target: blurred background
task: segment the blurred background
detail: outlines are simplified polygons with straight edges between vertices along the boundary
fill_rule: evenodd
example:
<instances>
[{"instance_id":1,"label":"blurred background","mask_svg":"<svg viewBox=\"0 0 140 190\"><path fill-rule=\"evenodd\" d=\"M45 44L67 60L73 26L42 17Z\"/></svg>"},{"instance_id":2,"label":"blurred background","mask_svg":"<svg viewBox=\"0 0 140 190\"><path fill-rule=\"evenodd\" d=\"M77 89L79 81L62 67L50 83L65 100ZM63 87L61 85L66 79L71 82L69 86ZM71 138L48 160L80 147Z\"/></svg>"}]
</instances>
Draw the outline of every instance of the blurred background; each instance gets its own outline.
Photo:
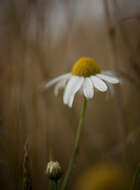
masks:
<instances>
[{"instance_id":1,"label":"blurred background","mask_svg":"<svg viewBox=\"0 0 140 190\"><path fill-rule=\"evenodd\" d=\"M42 189L47 189L48 185L48 180L45 174L46 164L51 159L59 161L65 173L73 148L77 125L79 118L81 107L81 97L77 95L72 110L63 104L62 100L63 90L56 99L53 93L53 89L45 90L40 89L40 85L50 79L59 75L70 71L76 60L83 56L94 58L103 70L111 70L117 73L121 79L121 85L116 86L114 90L114 96L109 96L104 93L97 92L94 98L88 102L84 132L82 138L80 152L75 172L69 182L68 190L100 190L104 189L113 190L125 190L129 189L134 172L140 160L140 78L140 0L134 0L39 0L0 0L0 87L1 91L0 96L0 186L2 190L14 190L23 189L23 165L25 157L25 151L24 151L26 139L28 139L28 155L30 162L30 175L33 190ZM136 185L140 188L140 182Z\"/></svg>"}]
</instances>

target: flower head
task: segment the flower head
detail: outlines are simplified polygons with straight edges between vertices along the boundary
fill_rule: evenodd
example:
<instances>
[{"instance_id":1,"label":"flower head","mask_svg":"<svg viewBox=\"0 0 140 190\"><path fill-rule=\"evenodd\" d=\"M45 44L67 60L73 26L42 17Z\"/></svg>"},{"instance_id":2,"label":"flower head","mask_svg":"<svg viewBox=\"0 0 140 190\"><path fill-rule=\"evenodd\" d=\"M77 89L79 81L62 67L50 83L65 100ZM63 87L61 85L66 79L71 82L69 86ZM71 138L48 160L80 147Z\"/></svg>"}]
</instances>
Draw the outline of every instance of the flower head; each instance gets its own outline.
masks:
<instances>
[{"instance_id":1,"label":"flower head","mask_svg":"<svg viewBox=\"0 0 140 190\"><path fill-rule=\"evenodd\" d=\"M94 94L94 89L96 89L102 92L104 92L108 90L108 88L112 87L112 83L113 84L121 83L119 79L113 75L113 73L109 71L105 72L101 71L101 69L100 68L92 58L88 58L84 57L78 60L73 67L71 73L67 73L56 78L48 82L45 86L46 89L54 84L56 84L54 91L54 92L57 97L60 88L65 88L64 93L63 100L64 104L68 105L71 108L74 100L75 94L79 91L87 98L85 99L89 99L93 98Z\"/></svg>"},{"instance_id":2,"label":"flower head","mask_svg":"<svg viewBox=\"0 0 140 190\"><path fill-rule=\"evenodd\" d=\"M75 64L72 69L72 75L75 75L83 77L90 77L92 75L96 75L94 74L100 73L101 69L100 71L100 68L93 59L89 58L87 58L83 57L85 58L80 58Z\"/></svg>"},{"instance_id":3,"label":"flower head","mask_svg":"<svg viewBox=\"0 0 140 190\"><path fill-rule=\"evenodd\" d=\"M59 163L60 162L55 161L51 161L47 164L46 173L48 175L49 179L56 181L60 179L62 175L62 169Z\"/></svg>"}]
</instances>

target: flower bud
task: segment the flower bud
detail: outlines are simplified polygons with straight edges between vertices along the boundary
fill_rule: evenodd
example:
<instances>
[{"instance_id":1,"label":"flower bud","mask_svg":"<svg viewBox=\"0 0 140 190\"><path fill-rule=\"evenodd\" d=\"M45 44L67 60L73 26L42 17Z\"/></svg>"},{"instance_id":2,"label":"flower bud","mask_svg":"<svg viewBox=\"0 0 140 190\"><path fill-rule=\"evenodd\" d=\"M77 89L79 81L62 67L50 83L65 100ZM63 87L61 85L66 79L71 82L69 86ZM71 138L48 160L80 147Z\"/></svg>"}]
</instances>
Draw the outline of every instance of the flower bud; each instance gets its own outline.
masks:
<instances>
[{"instance_id":1,"label":"flower bud","mask_svg":"<svg viewBox=\"0 0 140 190\"><path fill-rule=\"evenodd\" d=\"M62 170L60 165L59 162L55 161L51 161L49 162L48 162L46 170L46 174L48 175L49 179L56 181L60 179L62 175Z\"/></svg>"}]
</instances>

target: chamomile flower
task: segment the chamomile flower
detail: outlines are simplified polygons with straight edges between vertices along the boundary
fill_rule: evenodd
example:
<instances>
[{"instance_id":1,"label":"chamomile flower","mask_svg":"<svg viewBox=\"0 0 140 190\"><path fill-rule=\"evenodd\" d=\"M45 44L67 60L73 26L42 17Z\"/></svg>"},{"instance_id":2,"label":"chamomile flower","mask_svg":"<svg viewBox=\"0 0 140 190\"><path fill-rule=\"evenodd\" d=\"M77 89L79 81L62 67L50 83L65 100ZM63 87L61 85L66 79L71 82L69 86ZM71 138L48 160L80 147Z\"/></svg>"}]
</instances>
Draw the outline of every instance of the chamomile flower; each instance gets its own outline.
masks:
<instances>
[{"instance_id":1,"label":"chamomile flower","mask_svg":"<svg viewBox=\"0 0 140 190\"><path fill-rule=\"evenodd\" d=\"M64 88L63 102L70 107L72 107L75 95L79 91L84 95L86 99L90 99L94 97L94 89L96 89L102 92L104 92L108 90L108 89L112 90L112 84L116 84L121 82L120 81L116 76L114 76L112 72L108 71L101 71L101 69L100 68L92 58L88 58L84 57L78 60L73 67L71 73L67 73L55 78L47 83L46 83L44 87L47 88L51 87L52 85L56 84L54 89L54 93L57 97L60 88Z\"/></svg>"}]
</instances>

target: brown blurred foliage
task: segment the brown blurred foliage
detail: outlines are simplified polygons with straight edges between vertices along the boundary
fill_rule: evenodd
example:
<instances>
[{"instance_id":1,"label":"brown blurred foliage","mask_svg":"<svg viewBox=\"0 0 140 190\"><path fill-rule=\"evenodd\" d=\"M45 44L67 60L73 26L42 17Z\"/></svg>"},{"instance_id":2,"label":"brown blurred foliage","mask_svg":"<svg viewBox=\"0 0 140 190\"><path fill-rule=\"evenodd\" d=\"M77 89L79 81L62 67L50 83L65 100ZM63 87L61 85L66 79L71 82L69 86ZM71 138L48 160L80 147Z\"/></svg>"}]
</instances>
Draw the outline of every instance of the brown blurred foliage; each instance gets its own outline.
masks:
<instances>
[{"instance_id":1,"label":"brown blurred foliage","mask_svg":"<svg viewBox=\"0 0 140 190\"><path fill-rule=\"evenodd\" d=\"M140 24L140 2L137 0L104 0L100 1L82 0L66 0L47 0L2 0L0 3L0 85L1 92L0 107L0 186L2 190L12 190L21 189L23 184L23 172L24 146L27 136L29 140L29 154L31 161L31 173L33 185L33 189L47 189L48 182L45 173L46 165L50 158L50 153L54 160L59 160L65 171L73 148L74 139L81 106L81 99L76 98L72 110L62 104L62 91L57 98L53 96L52 90L44 91L40 88L41 84L49 79L65 72L69 72L74 62L81 56L88 56L93 57L102 68L107 70L111 69L119 74L122 80L120 87L115 87L115 95L106 99L106 95L101 93L96 94L93 100L89 101L81 147L77 168L74 175L70 181L70 189L73 189L73 181L78 180L78 173L83 171L87 167L99 161L112 160L125 165L129 170L132 175L139 161L140 154L139 150L140 138L140 119L139 115L140 109Z\"/></svg>"}]
</instances>

